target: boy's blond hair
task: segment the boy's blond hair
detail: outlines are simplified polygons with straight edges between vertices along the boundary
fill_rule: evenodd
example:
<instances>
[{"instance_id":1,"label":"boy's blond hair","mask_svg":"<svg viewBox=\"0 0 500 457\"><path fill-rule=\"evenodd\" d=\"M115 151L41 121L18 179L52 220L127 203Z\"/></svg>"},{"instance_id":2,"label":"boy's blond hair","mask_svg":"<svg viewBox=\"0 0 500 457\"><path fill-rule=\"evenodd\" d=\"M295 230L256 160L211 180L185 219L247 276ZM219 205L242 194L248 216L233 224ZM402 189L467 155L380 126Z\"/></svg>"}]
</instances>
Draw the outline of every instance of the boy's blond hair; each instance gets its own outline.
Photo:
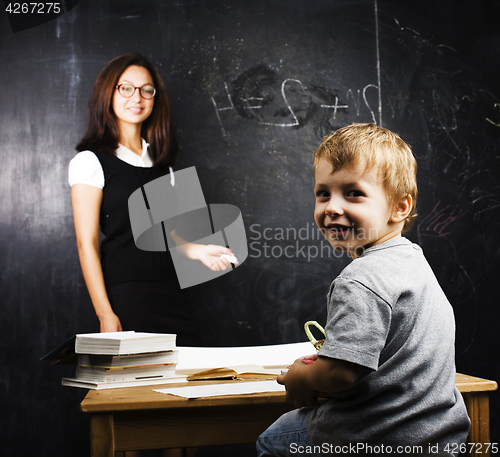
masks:
<instances>
[{"instance_id":1,"label":"boy's blond hair","mask_svg":"<svg viewBox=\"0 0 500 457\"><path fill-rule=\"evenodd\" d=\"M314 154L314 169L318 166L319 160L324 159L332 165L332 174L347 165L358 165L365 164L367 172L374 167L378 168L382 183L390 203L396 205L409 194L412 198L412 206L409 214L405 221L402 233L408 232L412 228L416 215L416 205L418 194L416 178L417 166L415 158L409 145L396 134L387 129L373 124L360 123L347 126L338 130L333 134L325 138Z\"/></svg>"}]
</instances>

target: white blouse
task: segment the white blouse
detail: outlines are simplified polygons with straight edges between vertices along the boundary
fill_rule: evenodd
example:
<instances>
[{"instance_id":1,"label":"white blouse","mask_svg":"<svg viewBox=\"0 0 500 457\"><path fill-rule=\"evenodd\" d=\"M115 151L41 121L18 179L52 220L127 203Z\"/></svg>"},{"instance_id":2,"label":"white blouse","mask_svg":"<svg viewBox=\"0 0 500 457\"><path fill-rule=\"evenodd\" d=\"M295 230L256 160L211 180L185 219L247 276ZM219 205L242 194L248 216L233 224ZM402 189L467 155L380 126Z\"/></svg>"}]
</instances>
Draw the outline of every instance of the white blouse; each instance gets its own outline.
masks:
<instances>
[{"instance_id":1,"label":"white blouse","mask_svg":"<svg viewBox=\"0 0 500 457\"><path fill-rule=\"evenodd\" d=\"M68 180L70 187L78 183L90 185L102 189L105 183L103 169L96 155L92 151L86 150L80 152L70 161L68 171ZM138 167L148 168L153 166L148 150L149 144L142 138L142 154L139 156L128 148L120 144L116 151L116 156L120 159L129 164Z\"/></svg>"}]
</instances>

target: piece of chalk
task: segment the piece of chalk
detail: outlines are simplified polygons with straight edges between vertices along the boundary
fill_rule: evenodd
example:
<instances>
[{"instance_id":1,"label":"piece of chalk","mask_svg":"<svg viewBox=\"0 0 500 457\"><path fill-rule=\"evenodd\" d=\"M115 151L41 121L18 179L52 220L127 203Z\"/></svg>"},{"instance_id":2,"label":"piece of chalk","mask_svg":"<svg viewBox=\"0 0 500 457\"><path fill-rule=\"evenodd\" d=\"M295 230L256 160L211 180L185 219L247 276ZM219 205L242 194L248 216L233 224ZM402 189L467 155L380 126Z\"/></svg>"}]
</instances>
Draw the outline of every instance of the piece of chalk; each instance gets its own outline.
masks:
<instances>
[{"instance_id":1,"label":"piece of chalk","mask_svg":"<svg viewBox=\"0 0 500 457\"><path fill-rule=\"evenodd\" d=\"M227 260L231 263L236 264L237 262L237 258L235 256L224 254L222 254L221 257Z\"/></svg>"}]
</instances>

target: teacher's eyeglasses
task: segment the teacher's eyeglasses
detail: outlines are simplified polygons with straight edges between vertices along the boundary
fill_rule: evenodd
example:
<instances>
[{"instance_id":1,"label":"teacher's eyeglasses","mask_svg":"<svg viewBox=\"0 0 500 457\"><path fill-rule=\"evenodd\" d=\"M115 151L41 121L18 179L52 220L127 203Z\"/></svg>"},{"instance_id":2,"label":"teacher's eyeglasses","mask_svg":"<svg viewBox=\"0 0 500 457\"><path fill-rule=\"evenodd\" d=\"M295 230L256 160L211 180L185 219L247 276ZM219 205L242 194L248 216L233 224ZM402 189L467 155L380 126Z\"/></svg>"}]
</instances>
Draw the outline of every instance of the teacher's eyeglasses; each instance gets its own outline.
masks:
<instances>
[{"instance_id":1,"label":"teacher's eyeglasses","mask_svg":"<svg viewBox=\"0 0 500 457\"><path fill-rule=\"evenodd\" d=\"M147 84L141 87L137 87L129 84L122 84L115 87L123 97L128 98L132 97L136 90L139 89L141 97L145 99L151 99L155 96L156 90L151 84Z\"/></svg>"}]
</instances>

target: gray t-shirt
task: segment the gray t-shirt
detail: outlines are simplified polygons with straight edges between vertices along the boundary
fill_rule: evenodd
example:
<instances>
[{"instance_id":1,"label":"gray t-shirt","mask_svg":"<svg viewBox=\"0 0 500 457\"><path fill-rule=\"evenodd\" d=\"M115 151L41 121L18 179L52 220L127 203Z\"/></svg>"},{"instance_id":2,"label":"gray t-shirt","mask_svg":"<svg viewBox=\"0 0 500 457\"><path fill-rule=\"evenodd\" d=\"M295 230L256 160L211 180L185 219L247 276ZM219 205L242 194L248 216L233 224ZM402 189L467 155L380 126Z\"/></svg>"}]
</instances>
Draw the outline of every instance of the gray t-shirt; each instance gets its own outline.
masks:
<instances>
[{"instance_id":1,"label":"gray t-shirt","mask_svg":"<svg viewBox=\"0 0 500 457\"><path fill-rule=\"evenodd\" d=\"M331 394L332 398L308 412L307 429L314 444L344 445L358 443L361 450L370 446L392 446L392 453L400 453L396 446L422 446L422 453L430 453L429 443L440 445L440 452L446 451L446 444L450 445L450 452L457 449L452 446L466 441L470 423L462 397L455 385L455 325L453 311L420 247L401 236L370 248L360 257L351 262L333 282L328 297L328 311L325 342L318 355L349 361L364 367L361 377L350 389Z\"/></svg>"}]
</instances>

